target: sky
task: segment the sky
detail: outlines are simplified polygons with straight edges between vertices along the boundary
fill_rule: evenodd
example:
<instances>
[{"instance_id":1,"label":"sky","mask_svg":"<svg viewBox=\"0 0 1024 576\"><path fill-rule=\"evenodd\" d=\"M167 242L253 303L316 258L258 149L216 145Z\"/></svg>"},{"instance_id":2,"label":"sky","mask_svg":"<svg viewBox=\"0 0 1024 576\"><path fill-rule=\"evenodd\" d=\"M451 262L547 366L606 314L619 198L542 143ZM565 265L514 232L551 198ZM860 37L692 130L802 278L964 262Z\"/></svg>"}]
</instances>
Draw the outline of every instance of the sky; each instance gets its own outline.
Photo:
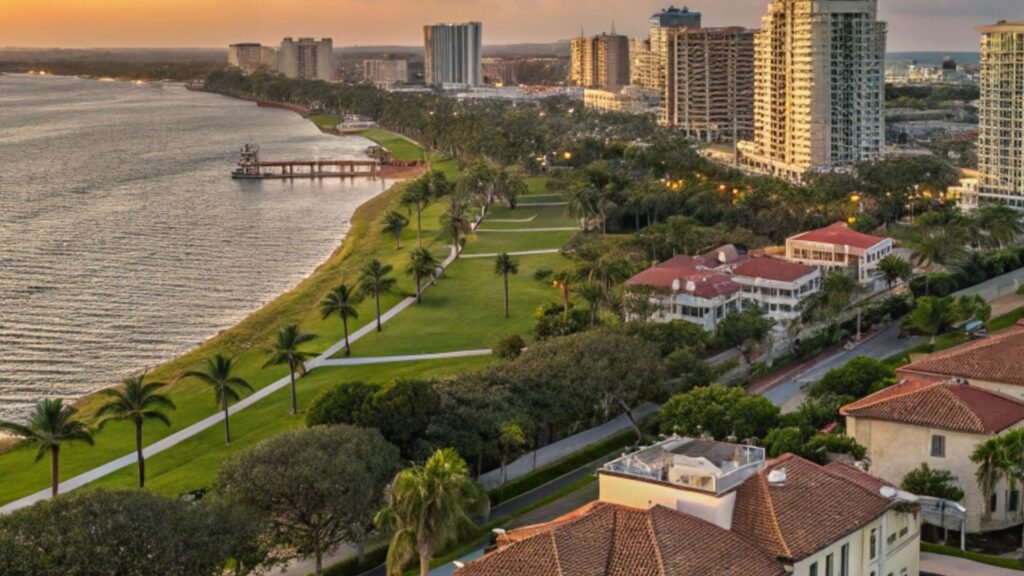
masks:
<instances>
[{"instance_id":1,"label":"sky","mask_svg":"<svg viewBox=\"0 0 1024 576\"><path fill-rule=\"evenodd\" d=\"M364 45L420 45L423 23L475 20L484 22L484 44L557 41L578 34L581 28L590 34L609 30L613 22L619 34L645 35L647 16L669 3L661 0L0 0L0 46L81 48L98 47L222 47L233 42L256 41L274 45L284 36L330 36L337 46ZM1001 20L1024 20L1024 0L879 0L882 18L889 22L889 51L978 51L979 38L973 27ZM742 25L756 28L768 0L689 0L689 8L703 12L706 26Z\"/></svg>"}]
</instances>

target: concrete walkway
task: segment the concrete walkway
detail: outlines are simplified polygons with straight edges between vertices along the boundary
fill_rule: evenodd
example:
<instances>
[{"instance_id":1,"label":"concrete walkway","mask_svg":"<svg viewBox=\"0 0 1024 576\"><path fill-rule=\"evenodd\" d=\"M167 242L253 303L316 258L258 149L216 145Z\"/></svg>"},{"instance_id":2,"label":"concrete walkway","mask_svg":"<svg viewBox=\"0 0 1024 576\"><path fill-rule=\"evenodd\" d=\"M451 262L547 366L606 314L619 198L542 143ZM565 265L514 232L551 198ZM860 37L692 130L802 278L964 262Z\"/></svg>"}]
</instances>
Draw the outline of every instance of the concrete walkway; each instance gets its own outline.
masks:
<instances>
[{"instance_id":1,"label":"concrete walkway","mask_svg":"<svg viewBox=\"0 0 1024 576\"><path fill-rule=\"evenodd\" d=\"M369 365L393 363L472 357L487 356L493 354L491 349L474 350L427 354L380 357L330 359L320 362L316 367L336 367Z\"/></svg>"},{"instance_id":2,"label":"concrete walkway","mask_svg":"<svg viewBox=\"0 0 1024 576\"><path fill-rule=\"evenodd\" d=\"M537 228L515 229L493 229L477 228L475 232L494 233L531 233L550 232L573 231L579 231L582 229L578 227L553 227L551 228Z\"/></svg>"},{"instance_id":3,"label":"concrete walkway","mask_svg":"<svg viewBox=\"0 0 1024 576\"><path fill-rule=\"evenodd\" d=\"M536 250L516 252L511 252L507 254L510 256L527 256L534 255L557 254L561 252L561 249L539 249L541 250ZM488 253L486 254L464 254L461 258L466 259L496 258L499 254L497 253Z\"/></svg>"},{"instance_id":4,"label":"concrete walkway","mask_svg":"<svg viewBox=\"0 0 1024 576\"><path fill-rule=\"evenodd\" d=\"M179 444L222 422L224 417L223 412L219 412L174 433L144 448L143 455L147 459ZM133 452L60 483L61 494L71 491L127 467L137 465L137 455ZM283 389L290 385L290 377L286 376L262 388L231 406L228 411L232 416ZM51 492L48 488L0 507L0 516L50 498ZM339 365L331 357L344 349L345 343L342 339L313 360L306 363L307 370L312 370L318 367ZM382 315L381 322L386 322L417 302L413 296L405 299ZM350 335L349 341L353 342L376 330L375 319ZM450 254L441 264L442 269L446 269L458 256L453 247ZM391 362L402 361L411 361L416 358L406 357L402 360L384 359ZM372 364L371 359L362 359L364 364ZM428 289L434 281L423 288Z\"/></svg>"},{"instance_id":5,"label":"concrete walkway","mask_svg":"<svg viewBox=\"0 0 1024 576\"><path fill-rule=\"evenodd\" d=\"M920 571L942 576L975 576L979 575L992 576L1022 576L1021 571L987 565L956 557L925 552L921 552L920 559Z\"/></svg>"}]
</instances>

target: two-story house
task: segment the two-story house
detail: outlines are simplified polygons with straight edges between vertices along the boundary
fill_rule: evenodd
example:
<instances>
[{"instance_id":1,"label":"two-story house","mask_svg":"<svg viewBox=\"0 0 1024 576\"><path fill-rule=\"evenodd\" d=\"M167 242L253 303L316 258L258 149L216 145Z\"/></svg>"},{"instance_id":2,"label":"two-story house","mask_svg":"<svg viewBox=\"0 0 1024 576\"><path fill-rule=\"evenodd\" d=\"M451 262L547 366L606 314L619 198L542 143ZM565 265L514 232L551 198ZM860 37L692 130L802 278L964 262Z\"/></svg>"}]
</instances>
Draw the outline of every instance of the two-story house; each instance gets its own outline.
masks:
<instances>
[{"instance_id":1,"label":"two-story house","mask_svg":"<svg viewBox=\"0 0 1024 576\"><path fill-rule=\"evenodd\" d=\"M854 231L847 224L839 222L824 228L803 233L786 239L786 260L818 267L825 272L842 271L850 274L870 291L880 290L886 286L877 264L893 251L894 245L892 239L875 236Z\"/></svg>"},{"instance_id":2,"label":"two-story house","mask_svg":"<svg viewBox=\"0 0 1024 576\"><path fill-rule=\"evenodd\" d=\"M752 257L732 268L732 280L741 286L740 296L743 302L761 310L782 326L800 316L802 301L820 290L821 271L816 267L769 257Z\"/></svg>"}]
</instances>

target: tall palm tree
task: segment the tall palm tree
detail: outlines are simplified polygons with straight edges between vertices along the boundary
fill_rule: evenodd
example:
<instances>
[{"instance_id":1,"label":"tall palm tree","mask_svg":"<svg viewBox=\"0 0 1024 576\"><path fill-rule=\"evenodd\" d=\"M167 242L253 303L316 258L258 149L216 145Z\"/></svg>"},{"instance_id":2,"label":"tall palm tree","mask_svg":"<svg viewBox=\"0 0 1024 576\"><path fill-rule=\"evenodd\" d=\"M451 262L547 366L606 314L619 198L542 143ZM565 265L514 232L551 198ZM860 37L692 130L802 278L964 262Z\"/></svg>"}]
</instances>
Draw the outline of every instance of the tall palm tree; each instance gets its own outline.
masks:
<instances>
[{"instance_id":1,"label":"tall palm tree","mask_svg":"<svg viewBox=\"0 0 1024 576\"><path fill-rule=\"evenodd\" d=\"M578 289L579 294L588 304L590 308L590 324L593 326L596 322L598 309L605 297L604 289L598 283L587 281L581 284Z\"/></svg>"},{"instance_id":2,"label":"tall palm tree","mask_svg":"<svg viewBox=\"0 0 1024 576\"><path fill-rule=\"evenodd\" d=\"M992 204L980 208L975 217L975 222L977 226L984 234L989 245L998 248L1012 244L1023 231L1020 214L1015 210L1004 205Z\"/></svg>"},{"instance_id":3,"label":"tall palm tree","mask_svg":"<svg viewBox=\"0 0 1024 576\"><path fill-rule=\"evenodd\" d=\"M206 369L202 371L196 370L188 371L183 374L181 378L194 378L212 387L218 404L223 411L224 417L225 443L229 446L231 441L229 418L229 402L236 401L240 398L238 389L249 391L253 390L252 386L245 380L232 374L233 360L218 353L207 360Z\"/></svg>"},{"instance_id":4,"label":"tall palm tree","mask_svg":"<svg viewBox=\"0 0 1024 576\"><path fill-rule=\"evenodd\" d=\"M453 194L450 198L448 207L440 219L440 224L445 231L446 235L452 242L456 254L460 253L461 239L472 231L472 225L468 214L466 201L460 196Z\"/></svg>"},{"instance_id":5,"label":"tall palm tree","mask_svg":"<svg viewBox=\"0 0 1024 576\"><path fill-rule=\"evenodd\" d=\"M414 277L416 288L416 299L419 304L422 300L422 280L435 274L440 263L427 248L420 247L413 250L410 254L410 260L406 268L406 272Z\"/></svg>"},{"instance_id":6,"label":"tall palm tree","mask_svg":"<svg viewBox=\"0 0 1024 576\"><path fill-rule=\"evenodd\" d=\"M303 351L298 348L304 344L316 338L315 334L303 333L296 324L292 324L279 329L272 346L272 357L263 365L264 369L272 365L288 365L291 382L291 413L295 415L298 411L297 405L296 372L298 371L301 375L305 375L305 361L316 356L314 353Z\"/></svg>"},{"instance_id":7,"label":"tall palm tree","mask_svg":"<svg viewBox=\"0 0 1024 576\"><path fill-rule=\"evenodd\" d=\"M415 209L417 230L417 244L422 247L422 211L433 199L432 191L427 175L426 175L407 184L402 193L400 201L403 206L409 209Z\"/></svg>"},{"instance_id":8,"label":"tall palm tree","mask_svg":"<svg viewBox=\"0 0 1024 576\"><path fill-rule=\"evenodd\" d=\"M365 264L361 270L360 281L360 288L363 295L373 295L376 302L376 329L379 333L382 329L381 316L381 308L380 299L382 294L389 292L395 287L396 280L389 276L393 270L392 265L380 263L376 258Z\"/></svg>"},{"instance_id":9,"label":"tall palm tree","mask_svg":"<svg viewBox=\"0 0 1024 576\"><path fill-rule=\"evenodd\" d=\"M829 273L822 279L819 292L815 293L804 302L804 318L810 322L826 322L838 324L841 319L840 315L853 304L857 296L864 292L865 288L856 281L851 275L838 271Z\"/></svg>"},{"instance_id":10,"label":"tall palm tree","mask_svg":"<svg viewBox=\"0 0 1024 576\"><path fill-rule=\"evenodd\" d=\"M401 237L402 233L409 224L409 219L401 213L390 211L385 216L383 223L383 228L384 232L392 234L395 238L396 244L396 250L401 250Z\"/></svg>"},{"instance_id":11,"label":"tall palm tree","mask_svg":"<svg viewBox=\"0 0 1024 576\"><path fill-rule=\"evenodd\" d=\"M919 333L930 336L930 345L934 347L938 335L949 329L959 318L959 311L955 301L950 297L941 298L933 297L921 297L915 302L915 307L907 317L907 322L910 328Z\"/></svg>"},{"instance_id":12,"label":"tall palm tree","mask_svg":"<svg viewBox=\"0 0 1024 576\"><path fill-rule=\"evenodd\" d=\"M158 391L167 385L162 382L145 382L145 373L124 379L122 387L103 390L100 395L110 399L97 411L97 416L102 417L100 427L110 420L127 421L134 424L138 467L138 486L143 489L145 481L145 464L143 452L143 423L148 420L156 420L170 427L171 423L163 410L175 410L176 406L171 399Z\"/></svg>"},{"instance_id":13,"label":"tall palm tree","mask_svg":"<svg viewBox=\"0 0 1024 576\"><path fill-rule=\"evenodd\" d=\"M345 357L350 356L350 348L348 324L348 320L358 318L358 313L356 307L360 299L357 293L346 284L342 284L330 291L320 304L322 320L337 314L341 319L343 324L345 345Z\"/></svg>"},{"instance_id":14,"label":"tall palm tree","mask_svg":"<svg viewBox=\"0 0 1024 576\"><path fill-rule=\"evenodd\" d=\"M399 472L384 494L385 507L376 515L375 522L380 528L391 531L392 537L386 560L388 576L399 576L408 562L418 557L421 576L428 576L432 555L459 536L474 531L476 527L471 518L472 514L488 515L489 503L485 491L470 478L468 466L453 448L436 451L423 465L417 465Z\"/></svg>"},{"instance_id":15,"label":"tall palm tree","mask_svg":"<svg viewBox=\"0 0 1024 576\"><path fill-rule=\"evenodd\" d=\"M514 260L506 253L500 253L495 260L495 274L503 276L504 292L505 316L506 319L510 317L509 275L519 274L518 262Z\"/></svg>"},{"instance_id":16,"label":"tall palm tree","mask_svg":"<svg viewBox=\"0 0 1024 576\"><path fill-rule=\"evenodd\" d=\"M570 191L568 197L568 211L570 216L580 221L584 229L588 229L590 220L591 222L599 213L598 208L599 196L596 189L587 185L583 185L575 188Z\"/></svg>"},{"instance_id":17,"label":"tall palm tree","mask_svg":"<svg viewBox=\"0 0 1024 576\"><path fill-rule=\"evenodd\" d=\"M559 289L563 300L563 317L568 320L571 302L570 303L571 288L575 280L574 274L568 271L562 271L554 275L553 280L553 285Z\"/></svg>"},{"instance_id":18,"label":"tall palm tree","mask_svg":"<svg viewBox=\"0 0 1024 576\"><path fill-rule=\"evenodd\" d=\"M977 483L985 498L985 504L984 508L986 517L989 513L988 502L999 483L1006 474L1007 452L999 437L989 439L978 445L970 457L971 461L978 466L975 475Z\"/></svg>"},{"instance_id":19,"label":"tall palm tree","mask_svg":"<svg viewBox=\"0 0 1024 576\"><path fill-rule=\"evenodd\" d=\"M59 455L62 444L77 441L81 441L90 445L94 444L92 432L86 424L74 418L78 410L72 406L64 406L62 399L45 399L37 403L26 424L0 421L0 431L4 431L40 446L35 459L37 463L49 450L51 457L51 473L52 495L57 496L59 487Z\"/></svg>"}]
</instances>

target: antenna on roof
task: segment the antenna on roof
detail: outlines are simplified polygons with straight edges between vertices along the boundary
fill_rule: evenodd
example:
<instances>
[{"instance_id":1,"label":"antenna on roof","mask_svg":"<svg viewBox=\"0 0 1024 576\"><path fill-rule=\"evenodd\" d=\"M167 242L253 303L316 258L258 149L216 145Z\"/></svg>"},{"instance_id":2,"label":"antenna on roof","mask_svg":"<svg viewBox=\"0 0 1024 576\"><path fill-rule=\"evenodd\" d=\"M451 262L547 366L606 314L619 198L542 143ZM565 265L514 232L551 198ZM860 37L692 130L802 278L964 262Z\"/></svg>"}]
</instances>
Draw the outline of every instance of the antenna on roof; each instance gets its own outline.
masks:
<instances>
[{"instance_id":1,"label":"antenna on roof","mask_svg":"<svg viewBox=\"0 0 1024 576\"><path fill-rule=\"evenodd\" d=\"M614 20L611 25L611 30L610 35L615 36L616 34L616 32Z\"/></svg>"}]
</instances>

